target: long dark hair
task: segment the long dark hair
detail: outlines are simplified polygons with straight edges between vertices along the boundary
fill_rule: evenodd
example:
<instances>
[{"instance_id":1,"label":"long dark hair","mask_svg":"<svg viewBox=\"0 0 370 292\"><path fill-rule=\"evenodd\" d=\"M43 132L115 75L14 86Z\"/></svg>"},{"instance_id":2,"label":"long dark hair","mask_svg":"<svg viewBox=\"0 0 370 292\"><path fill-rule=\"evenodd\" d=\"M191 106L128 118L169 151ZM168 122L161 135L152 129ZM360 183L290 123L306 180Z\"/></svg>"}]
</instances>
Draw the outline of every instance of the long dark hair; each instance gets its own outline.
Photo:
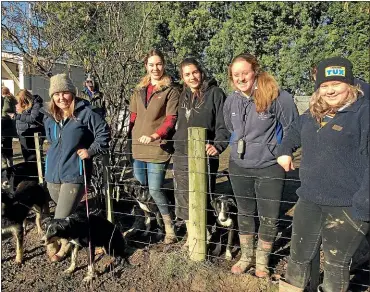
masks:
<instances>
[{"instance_id":1,"label":"long dark hair","mask_svg":"<svg viewBox=\"0 0 370 292\"><path fill-rule=\"evenodd\" d=\"M192 57L187 57L189 58L185 58L180 64L179 73L182 80L183 80L183 69L185 66L194 65L201 74L201 84L200 88L196 91L196 95L198 96L200 100L203 98L202 86L204 82L207 78L207 75L202 65L196 59ZM184 90L187 86L184 81Z\"/></svg>"},{"instance_id":2,"label":"long dark hair","mask_svg":"<svg viewBox=\"0 0 370 292\"><path fill-rule=\"evenodd\" d=\"M182 80L183 78L183 67L191 65L194 65L201 74L201 83L203 83L207 78L206 72L205 71L202 65L196 59L192 57L187 57L189 58L186 58L181 62L179 68L180 66L179 73ZM184 85L185 87L185 84Z\"/></svg>"}]
</instances>

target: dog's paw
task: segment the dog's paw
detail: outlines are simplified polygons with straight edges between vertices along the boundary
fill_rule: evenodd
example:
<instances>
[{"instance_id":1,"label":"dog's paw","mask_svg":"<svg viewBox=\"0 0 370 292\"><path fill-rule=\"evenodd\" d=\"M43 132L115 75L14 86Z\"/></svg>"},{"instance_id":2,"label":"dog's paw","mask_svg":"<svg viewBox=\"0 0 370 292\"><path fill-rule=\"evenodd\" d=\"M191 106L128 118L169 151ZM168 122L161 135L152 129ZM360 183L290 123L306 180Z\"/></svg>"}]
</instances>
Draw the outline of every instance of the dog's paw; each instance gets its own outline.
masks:
<instances>
[{"instance_id":1,"label":"dog's paw","mask_svg":"<svg viewBox=\"0 0 370 292\"><path fill-rule=\"evenodd\" d=\"M88 275L84 277L83 280L84 283L87 283L91 281L95 278L95 275L93 274L86 274Z\"/></svg>"},{"instance_id":2,"label":"dog's paw","mask_svg":"<svg viewBox=\"0 0 370 292\"><path fill-rule=\"evenodd\" d=\"M22 259L16 258L15 260L15 264L19 266L23 265L22 264Z\"/></svg>"},{"instance_id":3,"label":"dog's paw","mask_svg":"<svg viewBox=\"0 0 370 292\"><path fill-rule=\"evenodd\" d=\"M74 271L76 269L72 268L69 268L63 271L64 276L65 275L71 275Z\"/></svg>"},{"instance_id":4,"label":"dog's paw","mask_svg":"<svg viewBox=\"0 0 370 292\"><path fill-rule=\"evenodd\" d=\"M233 259L232 255L230 250L226 250L225 257L225 259L229 261Z\"/></svg>"}]
</instances>

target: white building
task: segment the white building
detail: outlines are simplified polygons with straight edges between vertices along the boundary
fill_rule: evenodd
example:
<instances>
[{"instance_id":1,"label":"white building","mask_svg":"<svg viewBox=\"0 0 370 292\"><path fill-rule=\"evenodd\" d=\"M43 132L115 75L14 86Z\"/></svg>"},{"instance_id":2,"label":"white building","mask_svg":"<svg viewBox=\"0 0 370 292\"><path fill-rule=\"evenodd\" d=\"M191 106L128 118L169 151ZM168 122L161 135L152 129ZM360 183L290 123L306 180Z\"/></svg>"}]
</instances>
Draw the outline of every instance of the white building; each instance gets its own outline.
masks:
<instances>
[{"instance_id":1,"label":"white building","mask_svg":"<svg viewBox=\"0 0 370 292\"><path fill-rule=\"evenodd\" d=\"M3 51L1 57L1 80L2 86L7 86L14 95L18 93L22 89L26 89L35 94L39 95L46 101L50 100L49 99L48 91L50 83L49 78L39 75L33 75L25 69L27 68L24 58L19 54L11 53ZM57 63L53 68L51 74L68 73L73 82L77 88L77 92L81 92L85 78L85 73L83 67L74 65L68 65L64 63Z\"/></svg>"}]
</instances>

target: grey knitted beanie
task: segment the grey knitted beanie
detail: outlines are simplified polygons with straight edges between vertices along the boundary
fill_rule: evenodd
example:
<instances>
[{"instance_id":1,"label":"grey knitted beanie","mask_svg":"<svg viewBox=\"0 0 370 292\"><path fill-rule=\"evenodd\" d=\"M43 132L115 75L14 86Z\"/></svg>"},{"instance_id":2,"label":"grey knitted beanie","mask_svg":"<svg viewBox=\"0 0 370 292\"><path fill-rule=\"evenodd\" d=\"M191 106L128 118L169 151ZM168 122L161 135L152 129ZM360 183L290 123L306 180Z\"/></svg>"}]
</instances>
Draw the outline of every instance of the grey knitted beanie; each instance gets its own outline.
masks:
<instances>
[{"instance_id":1,"label":"grey knitted beanie","mask_svg":"<svg viewBox=\"0 0 370 292\"><path fill-rule=\"evenodd\" d=\"M50 82L49 95L51 99L53 95L53 94L59 92L68 91L74 94L75 96L76 92L76 89L70 78L66 74L62 73L64 74L59 74L55 75L50 78Z\"/></svg>"}]
</instances>

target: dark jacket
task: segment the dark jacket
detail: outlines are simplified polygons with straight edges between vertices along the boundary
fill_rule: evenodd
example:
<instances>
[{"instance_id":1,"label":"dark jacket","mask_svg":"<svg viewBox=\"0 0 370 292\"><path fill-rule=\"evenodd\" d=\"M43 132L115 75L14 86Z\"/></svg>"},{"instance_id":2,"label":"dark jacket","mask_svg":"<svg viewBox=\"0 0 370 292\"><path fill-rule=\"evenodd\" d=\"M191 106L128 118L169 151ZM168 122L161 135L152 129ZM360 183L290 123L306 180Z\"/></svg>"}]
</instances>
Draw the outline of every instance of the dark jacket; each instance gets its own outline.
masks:
<instances>
[{"instance_id":1,"label":"dark jacket","mask_svg":"<svg viewBox=\"0 0 370 292\"><path fill-rule=\"evenodd\" d=\"M2 136L16 136L15 126L15 122L11 119L8 113L16 113L16 106L17 102L14 96L2 96L1 105L2 109L1 120L1 126Z\"/></svg>"},{"instance_id":2,"label":"dark jacket","mask_svg":"<svg viewBox=\"0 0 370 292\"><path fill-rule=\"evenodd\" d=\"M43 115L40 111L43 104L42 98L38 95L34 95L31 108L27 110L20 114L15 114L16 126L17 134L27 136L32 134L30 133L41 132L43 136L43 129L44 131L42 120L43 122Z\"/></svg>"},{"instance_id":3,"label":"dark jacket","mask_svg":"<svg viewBox=\"0 0 370 292\"><path fill-rule=\"evenodd\" d=\"M242 95L239 91L235 91L227 98L224 108L224 115L226 126L230 132L234 132L233 137L235 138L231 142L231 148L230 157L238 166L246 168L264 168L276 164L276 150L277 146L280 142L281 134L280 130L282 125L282 131L284 134L294 119L298 117L298 112L292 96L288 92L280 90L279 95L263 113L258 113L252 98L248 98ZM243 157L239 159L237 151L238 141L241 139L245 141L245 153Z\"/></svg>"},{"instance_id":4,"label":"dark jacket","mask_svg":"<svg viewBox=\"0 0 370 292\"><path fill-rule=\"evenodd\" d=\"M227 147L230 134L226 128L223 115L223 108L226 96L222 89L217 86L217 82L214 78L208 81L205 81L200 89L202 98L196 98L192 103L192 93L190 88L185 88L180 95L178 114L178 119L176 127L176 132L173 138L175 141L174 145L176 153L187 154L188 150L188 127L202 127L207 129L206 138L211 145L212 143L221 154Z\"/></svg>"},{"instance_id":5,"label":"dark jacket","mask_svg":"<svg viewBox=\"0 0 370 292\"><path fill-rule=\"evenodd\" d=\"M357 78L354 78L354 81L355 85L359 85L361 89L364 92L364 96L367 98L369 98L370 92L370 84L365 82L365 81L362 80Z\"/></svg>"},{"instance_id":6,"label":"dark jacket","mask_svg":"<svg viewBox=\"0 0 370 292\"><path fill-rule=\"evenodd\" d=\"M96 91L92 92L86 87L85 87L82 92L82 98L85 99L89 101L94 112L98 113L99 114L103 117L105 117L106 113L106 109L103 97L103 93L99 91Z\"/></svg>"},{"instance_id":7,"label":"dark jacket","mask_svg":"<svg viewBox=\"0 0 370 292\"><path fill-rule=\"evenodd\" d=\"M278 156L285 155L291 155L295 145L302 146L302 159L300 165L300 173L301 185L297 192L299 196L307 200L321 205L338 206L352 206L354 219L369 221L369 99L362 97L348 107L339 112L321 129L308 110L303 114L292 124L278 149Z\"/></svg>"},{"instance_id":8,"label":"dark jacket","mask_svg":"<svg viewBox=\"0 0 370 292\"><path fill-rule=\"evenodd\" d=\"M83 148L88 149L88 154L92 157L97 154L103 154L108 152L109 148L110 134L108 126L101 116L93 111L87 101L76 99L76 104L74 114L75 118L71 118L64 121L63 126L58 123L44 107L42 111L45 115L44 122L47 139L51 144L47 152L45 163L45 180L50 183L84 183L83 170L82 161L77 154L77 150ZM92 168L92 158L86 160L86 173L89 180Z\"/></svg>"}]
</instances>

